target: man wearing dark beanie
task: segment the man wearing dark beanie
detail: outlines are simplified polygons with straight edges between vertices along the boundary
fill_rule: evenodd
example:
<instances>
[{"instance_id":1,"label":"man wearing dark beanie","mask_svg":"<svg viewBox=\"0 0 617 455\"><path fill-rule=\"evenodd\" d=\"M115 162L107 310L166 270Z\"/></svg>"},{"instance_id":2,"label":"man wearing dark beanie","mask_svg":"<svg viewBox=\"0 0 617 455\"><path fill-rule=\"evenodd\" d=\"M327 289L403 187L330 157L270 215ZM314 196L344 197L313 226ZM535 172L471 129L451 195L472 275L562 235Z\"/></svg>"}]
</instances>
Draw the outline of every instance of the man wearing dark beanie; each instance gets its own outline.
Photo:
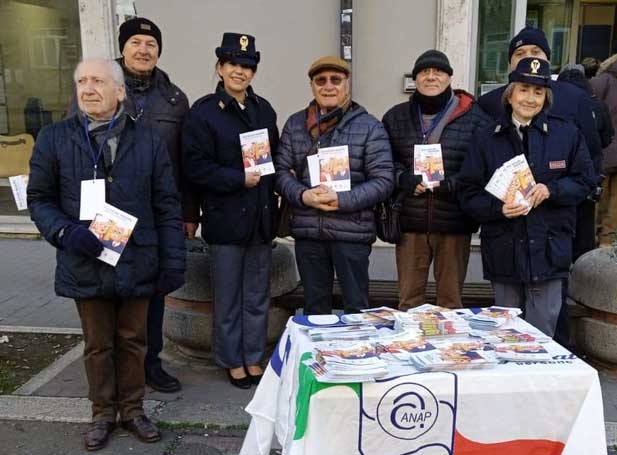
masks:
<instances>
[{"instance_id":1,"label":"man wearing dark beanie","mask_svg":"<svg viewBox=\"0 0 617 455\"><path fill-rule=\"evenodd\" d=\"M461 308L461 293L466 273L470 250L471 234L477 230L477 224L461 211L456 196L456 175L460 169L473 132L488 123L490 119L474 102L471 95L461 90L452 90L450 83L453 70L446 55L438 50L428 50L417 58L412 73L416 83L416 91L408 101L393 107L384 115L383 122L389 135L396 169L395 180L399 192L405 193L400 219L402 236L396 247L396 259L400 290L399 309L404 310L426 303L426 285L430 266L433 261L437 292L437 305L450 308ZM442 168L436 172L428 166L426 179L421 175L415 175L415 162L423 147L440 148L443 162ZM436 186L432 186L428 180L430 176L444 177Z\"/></svg>"},{"instance_id":2,"label":"man wearing dark beanie","mask_svg":"<svg viewBox=\"0 0 617 455\"><path fill-rule=\"evenodd\" d=\"M551 81L550 85L553 95L553 104L549 113L565 118L575 124L583 135L596 172L597 183L601 185L600 168L602 157L602 146L593 115L591 99L584 91L574 85L559 81ZM551 51L543 31L526 25L510 42L509 49L510 67L513 72L521 58L534 57L545 60L550 60ZM577 206L577 219L576 234L573 240L573 261L588 250L595 248L595 203L591 200L587 200ZM504 86L481 96L478 100L479 105L494 119L498 119L505 111L505 104L501 100L506 87ZM565 299L567 288L567 279L563 286L564 294L562 308L555 335L555 340L564 345L568 345L569 341L567 310Z\"/></svg>"},{"instance_id":3,"label":"man wearing dark beanie","mask_svg":"<svg viewBox=\"0 0 617 455\"><path fill-rule=\"evenodd\" d=\"M158 26L148 19L138 17L126 21L120 26L118 41L122 56L118 61L124 70L126 83L126 96L125 107L128 114L137 122L152 128L165 140L173 169L176 185L182 196L182 206L185 232L188 237L193 237L198 226L199 214L199 205L193 194L188 189L188 185L182 179L181 158L181 126L189 108L188 100L183 91L171 82L169 76L157 66L162 47L162 35ZM155 390L170 393L180 390L181 384L176 378L168 374L162 367L159 355L163 347L163 338L162 331L164 312L164 295L156 295L150 299L147 330L148 350L145 360L146 383Z\"/></svg>"}]
</instances>

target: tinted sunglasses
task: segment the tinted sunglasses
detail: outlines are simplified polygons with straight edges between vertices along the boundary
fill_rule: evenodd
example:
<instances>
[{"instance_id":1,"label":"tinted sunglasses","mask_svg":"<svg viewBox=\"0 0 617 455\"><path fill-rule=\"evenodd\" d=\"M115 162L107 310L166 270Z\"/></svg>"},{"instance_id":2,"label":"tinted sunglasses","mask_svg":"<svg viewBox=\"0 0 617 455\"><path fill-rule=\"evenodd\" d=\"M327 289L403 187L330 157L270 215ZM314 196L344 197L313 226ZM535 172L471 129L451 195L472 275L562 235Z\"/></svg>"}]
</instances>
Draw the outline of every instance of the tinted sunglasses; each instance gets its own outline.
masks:
<instances>
[{"instance_id":1,"label":"tinted sunglasses","mask_svg":"<svg viewBox=\"0 0 617 455\"><path fill-rule=\"evenodd\" d=\"M346 78L342 76L335 75L330 77L324 76L318 76L314 78L313 77L313 82L318 86L325 86L328 81L329 80L332 85L336 86L340 86L342 83Z\"/></svg>"}]
</instances>

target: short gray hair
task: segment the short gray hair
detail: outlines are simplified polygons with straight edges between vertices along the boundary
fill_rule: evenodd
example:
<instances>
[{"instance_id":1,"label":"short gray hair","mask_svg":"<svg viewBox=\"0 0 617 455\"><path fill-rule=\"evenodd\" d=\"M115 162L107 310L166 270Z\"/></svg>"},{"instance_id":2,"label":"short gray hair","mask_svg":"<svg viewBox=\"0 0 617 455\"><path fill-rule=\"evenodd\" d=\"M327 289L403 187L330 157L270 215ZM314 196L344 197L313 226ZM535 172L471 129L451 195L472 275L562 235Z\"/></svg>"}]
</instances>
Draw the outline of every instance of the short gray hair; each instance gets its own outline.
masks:
<instances>
[{"instance_id":1,"label":"short gray hair","mask_svg":"<svg viewBox=\"0 0 617 455\"><path fill-rule=\"evenodd\" d=\"M103 64L107 67L112 78L116 85L120 86L124 86L125 82L124 73L122 68L116 61L108 59L102 58L87 58L80 61L76 67L73 76L74 82L77 84L78 72L82 64L90 62L99 62Z\"/></svg>"},{"instance_id":2,"label":"short gray hair","mask_svg":"<svg viewBox=\"0 0 617 455\"><path fill-rule=\"evenodd\" d=\"M515 84L517 82L510 82L506 87L502 96L501 101L504 106L509 104L508 100L511 96L514 90ZM546 98L542 109L545 113L549 111L553 104L553 93L550 87L546 87Z\"/></svg>"}]
</instances>

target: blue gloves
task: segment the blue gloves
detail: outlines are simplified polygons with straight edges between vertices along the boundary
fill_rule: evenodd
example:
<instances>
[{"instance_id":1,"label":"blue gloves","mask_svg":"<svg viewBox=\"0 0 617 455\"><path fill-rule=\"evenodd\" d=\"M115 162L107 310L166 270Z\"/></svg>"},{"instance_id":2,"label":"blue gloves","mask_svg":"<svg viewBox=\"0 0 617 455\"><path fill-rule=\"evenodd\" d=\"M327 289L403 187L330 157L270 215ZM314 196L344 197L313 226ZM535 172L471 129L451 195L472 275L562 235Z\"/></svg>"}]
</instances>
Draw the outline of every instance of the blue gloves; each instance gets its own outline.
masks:
<instances>
[{"instance_id":1,"label":"blue gloves","mask_svg":"<svg viewBox=\"0 0 617 455\"><path fill-rule=\"evenodd\" d=\"M157 286L157 293L160 295L166 295L174 291L183 286L184 282L184 271L180 270L172 269L162 269L159 274Z\"/></svg>"},{"instance_id":2,"label":"blue gloves","mask_svg":"<svg viewBox=\"0 0 617 455\"><path fill-rule=\"evenodd\" d=\"M58 241L62 249L90 258L95 258L99 256L103 250L103 245L95 235L84 226L77 224L72 224L65 227L62 236L59 237Z\"/></svg>"}]
</instances>

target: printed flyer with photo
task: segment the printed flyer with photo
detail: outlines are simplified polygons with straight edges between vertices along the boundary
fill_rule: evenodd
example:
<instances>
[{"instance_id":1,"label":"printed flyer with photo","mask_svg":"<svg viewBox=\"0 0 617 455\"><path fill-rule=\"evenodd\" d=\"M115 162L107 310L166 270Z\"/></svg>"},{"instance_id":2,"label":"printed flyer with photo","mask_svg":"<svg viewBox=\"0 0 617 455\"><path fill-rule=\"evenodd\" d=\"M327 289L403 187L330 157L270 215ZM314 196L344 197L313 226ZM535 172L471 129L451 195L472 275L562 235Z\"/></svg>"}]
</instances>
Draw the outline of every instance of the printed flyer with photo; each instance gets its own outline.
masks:
<instances>
[{"instance_id":1,"label":"printed flyer with photo","mask_svg":"<svg viewBox=\"0 0 617 455\"><path fill-rule=\"evenodd\" d=\"M440 185L440 182L444 180L445 176L441 144L416 144L414 147L414 175L422 175L422 181L427 187L432 188Z\"/></svg>"},{"instance_id":2,"label":"printed flyer with photo","mask_svg":"<svg viewBox=\"0 0 617 455\"><path fill-rule=\"evenodd\" d=\"M521 154L504 163L501 167L496 170L484 189L505 203L509 204L514 202L525 205L529 205L526 199L526 197L536 183L525 156Z\"/></svg>"},{"instance_id":3,"label":"printed flyer with photo","mask_svg":"<svg viewBox=\"0 0 617 455\"><path fill-rule=\"evenodd\" d=\"M119 260L121 255L125 248L137 222L137 218L109 204L105 203L101 213L97 213L90 225L89 230L94 233L104 246L104 249L98 259L106 263L115 267Z\"/></svg>"},{"instance_id":4,"label":"printed flyer with photo","mask_svg":"<svg viewBox=\"0 0 617 455\"><path fill-rule=\"evenodd\" d=\"M10 177L9 176L9 181L13 195L18 211L27 210L27 188L29 177L28 175L19 175Z\"/></svg>"},{"instance_id":5,"label":"printed flyer with photo","mask_svg":"<svg viewBox=\"0 0 617 455\"><path fill-rule=\"evenodd\" d=\"M253 172L258 172L262 175L274 174L275 171L272 158L268 133L268 129L257 130L240 134L240 140L242 151L242 155L244 167L246 173Z\"/></svg>"},{"instance_id":6,"label":"printed flyer with photo","mask_svg":"<svg viewBox=\"0 0 617 455\"><path fill-rule=\"evenodd\" d=\"M317 154L307 156L307 166L310 178L311 187L315 187L319 185L325 185L337 192L351 191L351 183L348 145L324 148L320 148Z\"/></svg>"}]
</instances>

